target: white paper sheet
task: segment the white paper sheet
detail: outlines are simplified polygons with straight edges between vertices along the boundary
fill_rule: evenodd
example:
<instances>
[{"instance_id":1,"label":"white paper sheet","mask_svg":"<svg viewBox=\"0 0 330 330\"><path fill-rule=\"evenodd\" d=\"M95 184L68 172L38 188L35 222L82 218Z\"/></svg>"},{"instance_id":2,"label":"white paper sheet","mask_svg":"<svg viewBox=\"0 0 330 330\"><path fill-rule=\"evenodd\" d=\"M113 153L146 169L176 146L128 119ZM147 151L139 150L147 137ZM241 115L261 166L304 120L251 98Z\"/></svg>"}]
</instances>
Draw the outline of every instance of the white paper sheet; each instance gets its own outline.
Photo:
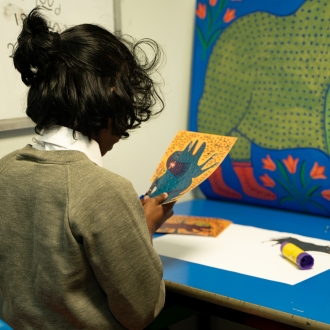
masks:
<instances>
[{"instance_id":1,"label":"white paper sheet","mask_svg":"<svg viewBox=\"0 0 330 330\"><path fill-rule=\"evenodd\" d=\"M268 230L247 226L232 224L216 238L186 235L168 234L154 239L154 247L158 254L169 257L203 265L235 272L274 281L281 282L293 285L312 277L329 269L330 269L330 254L316 251L306 251L314 257L314 265L312 269L308 270L303 270L281 255L280 244L273 245L277 242L269 240L291 237L305 242L325 246L330 246L329 241L288 233Z\"/></svg>"}]
</instances>

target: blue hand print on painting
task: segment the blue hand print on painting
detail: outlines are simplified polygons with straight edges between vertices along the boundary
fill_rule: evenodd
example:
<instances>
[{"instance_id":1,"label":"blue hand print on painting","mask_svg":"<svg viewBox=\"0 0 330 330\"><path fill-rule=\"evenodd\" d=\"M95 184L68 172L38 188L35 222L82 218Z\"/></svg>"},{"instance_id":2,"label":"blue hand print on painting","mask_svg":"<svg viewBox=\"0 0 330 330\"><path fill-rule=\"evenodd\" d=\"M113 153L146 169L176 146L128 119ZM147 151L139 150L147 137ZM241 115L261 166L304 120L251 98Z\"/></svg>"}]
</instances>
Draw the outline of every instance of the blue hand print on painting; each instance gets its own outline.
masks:
<instances>
[{"instance_id":1,"label":"blue hand print on painting","mask_svg":"<svg viewBox=\"0 0 330 330\"><path fill-rule=\"evenodd\" d=\"M330 18L330 0L202 0L197 2L190 121L190 130L208 133L239 137L225 162L200 186L206 197L239 201L323 215L330 215L330 62L330 44L327 31Z\"/></svg>"},{"instance_id":2,"label":"blue hand print on painting","mask_svg":"<svg viewBox=\"0 0 330 330\"><path fill-rule=\"evenodd\" d=\"M193 179L198 177L205 172L219 164L218 163L205 167L213 158L215 154L210 157L202 164L198 165L199 160L205 149L206 143L202 143L200 147L196 148L198 144L198 139L193 144L192 140L183 151L176 151L170 155L166 162L166 173L157 179L154 183L155 190L150 195L150 197L154 197L164 192L168 193L168 198L163 202L165 203L182 194L187 188L191 186Z\"/></svg>"}]
</instances>

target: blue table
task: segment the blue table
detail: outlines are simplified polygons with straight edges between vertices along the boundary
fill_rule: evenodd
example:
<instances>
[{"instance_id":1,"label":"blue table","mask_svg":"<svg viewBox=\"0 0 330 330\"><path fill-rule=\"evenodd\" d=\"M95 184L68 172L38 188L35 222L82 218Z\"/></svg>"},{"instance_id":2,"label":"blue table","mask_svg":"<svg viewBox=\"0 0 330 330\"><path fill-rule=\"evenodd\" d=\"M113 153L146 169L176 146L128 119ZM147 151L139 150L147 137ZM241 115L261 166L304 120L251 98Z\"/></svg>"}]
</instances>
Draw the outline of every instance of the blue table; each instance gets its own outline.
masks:
<instances>
[{"instance_id":1,"label":"blue table","mask_svg":"<svg viewBox=\"0 0 330 330\"><path fill-rule=\"evenodd\" d=\"M0 329L3 330L14 330L9 326L5 323L5 322L0 319Z\"/></svg>"},{"instance_id":2,"label":"blue table","mask_svg":"<svg viewBox=\"0 0 330 330\"><path fill-rule=\"evenodd\" d=\"M305 329L325 329L330 330L330 270L295 285L289 285L232 272L183 261L172 258L161 256L164 268L164 277L168 290L216 306L228 308L285 324ZM256 206L209 200L195 200L175 205L175 214L224 218L232 221L237 224L253 226L266 229L293 233L326 240L330 240L329 219L325 217L314 216Z\"/></svg>"}]
</instances>

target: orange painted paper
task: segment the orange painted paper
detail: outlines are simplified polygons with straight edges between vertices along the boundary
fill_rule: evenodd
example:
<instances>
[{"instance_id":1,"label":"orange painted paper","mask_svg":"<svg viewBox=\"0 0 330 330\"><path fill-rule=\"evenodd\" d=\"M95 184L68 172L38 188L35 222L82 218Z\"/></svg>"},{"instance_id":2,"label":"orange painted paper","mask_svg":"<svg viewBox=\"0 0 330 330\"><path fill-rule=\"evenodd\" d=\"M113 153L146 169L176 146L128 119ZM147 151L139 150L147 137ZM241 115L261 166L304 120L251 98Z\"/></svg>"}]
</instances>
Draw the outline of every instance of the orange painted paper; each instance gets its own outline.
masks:
<instances>
[{"instance_id":1,"label":"orange painted paper","mask_svg":"<svg viewBox=\"0 0 330 330\"><path fill-rule=\"evenodd\" d=\"M182 191L178 196L172 197L169 194L169 198L164 202L166 203L178 200L182 196L196 187L210 176L222 162L230 151L237 139L236 137L222 136L210 134L180 130L176 135L166 151L150 181L154 182L156 178L161 179L163 175L175 165L175 162L168 162L168 161L173 153L184 150L188 147L193 157L203 146L205 142L205 148L198 160L197 165L199 166L203 165L201 169L206 171L191 179L191 184ZM179 181L184 179L180 177L176 179ZM172 191L165 191L170 194ZM163 192L159 189L160 192Z\"/></svg>"},{"instance_id":2,"label":"orange painted paper","mask_svg":"<svg viewBox=\"0 0 330 330\"><path fill-rule=\"evenodd\" d=\"M232 223L231 221L222 219L215 218L201 217L192 216L174 215L165 222L156 232L161 233L182 234L204 236L215 237L217 236Z\"/></svg>"}]
</instances>

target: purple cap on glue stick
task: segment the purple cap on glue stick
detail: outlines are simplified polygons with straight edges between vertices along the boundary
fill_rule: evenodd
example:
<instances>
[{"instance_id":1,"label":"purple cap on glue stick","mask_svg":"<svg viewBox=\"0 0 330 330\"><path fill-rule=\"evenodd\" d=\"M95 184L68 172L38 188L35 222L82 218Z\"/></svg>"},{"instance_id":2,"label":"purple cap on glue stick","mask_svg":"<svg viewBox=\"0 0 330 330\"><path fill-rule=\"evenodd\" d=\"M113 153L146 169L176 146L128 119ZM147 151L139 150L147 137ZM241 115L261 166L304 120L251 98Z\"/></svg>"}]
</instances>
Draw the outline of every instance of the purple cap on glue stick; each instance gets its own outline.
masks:
<instances>
[{"instance_id":1,"label":"purple cap on glue stick","mask_svg":"<svg viewBox=\"0 0 330 330\"><path fill-rule=\"evenodd\" d=\"M283 242L280 247L282 254L288 259L299 266L302 270L306 270L311 269L314 264L314 260L312 256L301 249L297 246L291 243L287 242Z\"/></svg>"}]
</instances>

